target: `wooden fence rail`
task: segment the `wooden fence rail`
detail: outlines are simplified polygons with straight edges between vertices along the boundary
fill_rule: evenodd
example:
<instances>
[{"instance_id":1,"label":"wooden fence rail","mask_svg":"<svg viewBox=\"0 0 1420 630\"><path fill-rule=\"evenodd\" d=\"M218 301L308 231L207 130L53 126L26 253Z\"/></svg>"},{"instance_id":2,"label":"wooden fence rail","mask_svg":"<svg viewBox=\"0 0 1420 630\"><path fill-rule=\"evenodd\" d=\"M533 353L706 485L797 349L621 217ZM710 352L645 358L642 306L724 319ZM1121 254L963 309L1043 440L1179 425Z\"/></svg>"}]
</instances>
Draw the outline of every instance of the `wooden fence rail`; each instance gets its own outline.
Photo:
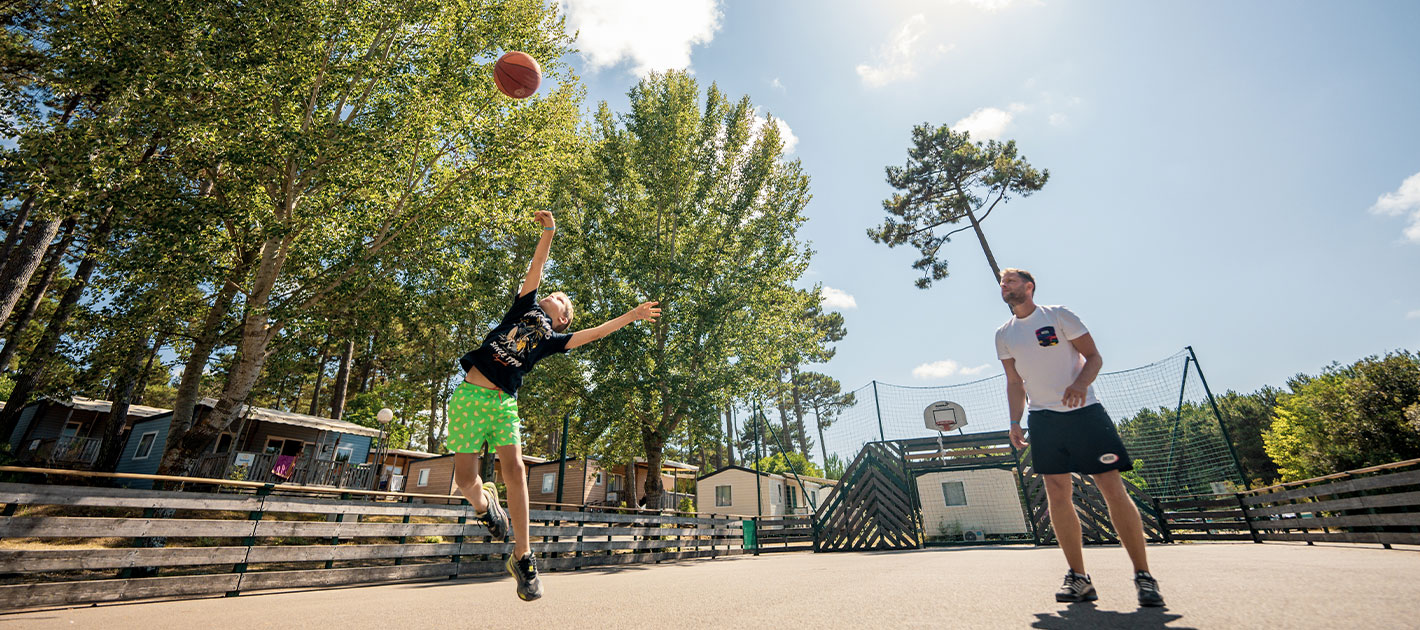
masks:
<instances>
[{"instance_id":1,"label":"wooden fence rail","mask_svg":"<svg viewBox=\"0 0 1420 630\"><path fill-rule=\"evenodd\" d=\"M420 500L448 501L448 496L377 492L350 492L203 479L192 481L211 491L178 491L0 482L0 539L0 610L40 606L176 596L232 595L262 589L327 586L503 573L502 557L512 551L512 542L492 538L466 505L425 503ZM700 516L643 511L603 512L581 506L550 506L530 511L532 544L541 569L550 571L744 553L741 520L727 516ZM33 469L0 467L0 472L37 472ZM142 476L167 482L183 478Z\"/></svg>"},{"instance_id":2,"label":"wooden fence rail","mask_svg":"<svg viewBox=\"0 0 1420 630\"><path fill-rule=\"evenodd\" d=\"M757 517L754 519L758 545L755 551L761 553L792 551L810 551L814 549L815 531L813 515L786 515L778 516Z\"/></svg>"},{"instance_id":3,"label":"wooden fence rail","mask_svg":"<svg viewBox=\"0 0 1420 630\"><path fill-rule=\"evenodd\" d=\"M1227 540L1371 543L1380 544L1388 548L1393 544L1420 544L1420 458L1263 488L1240 493L1179 498L1162 503L1169 537L1174 540Z\"/></svg>"}]
</instances>

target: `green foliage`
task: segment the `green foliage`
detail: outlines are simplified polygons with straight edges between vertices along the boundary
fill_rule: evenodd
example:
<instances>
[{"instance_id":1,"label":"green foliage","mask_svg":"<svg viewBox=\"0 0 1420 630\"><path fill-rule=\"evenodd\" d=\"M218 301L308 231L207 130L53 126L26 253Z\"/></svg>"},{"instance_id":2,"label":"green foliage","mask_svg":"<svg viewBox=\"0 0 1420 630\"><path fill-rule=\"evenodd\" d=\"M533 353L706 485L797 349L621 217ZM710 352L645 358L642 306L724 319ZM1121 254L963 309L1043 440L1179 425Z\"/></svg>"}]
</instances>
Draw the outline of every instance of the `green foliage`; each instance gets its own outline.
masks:
<instances>
[{"instance_id":1,"label":"green foliage","mask_svg":"<svg viewBox=\"0 0 1420 630\"><path fill-rule=\"evenodd\" d=\"M802 455L794 452L785 453L781 452L761 459L760 464L760 471L785 475L792 473L823 478L823 470Z\"/></svg>"},{"instance_id":2,"label":"green foliage","mask_svg":"<svg viewBox=\"0 0 1420 630\"><path fill-rule=\"evenodd\" d=\"M937 254L952 234L969 229L985 219L998 204L1009 201L1012 195L1027 196L1043 188L1049 178L1049 170L1037 171L1018 152L1015 142L973 142L968 132L956 132L945 126L922 124L914 127L907 165L886 167L887 182L898 191L881 204L888 215L881 226L867 230L872 241L892 247L908 244L920 251L922 257L912 265L923 273L915 285L923 289L948 276L948 262ZM987 248L988 261L994 272L997 266ZM978 233L982 246L986 249L985 237ZM964 218L969 225L959 227Z\"/></svg>"},{"instance_id":3,"label":"green foliage","mask_svg":"<svg viewBox=\"0 0 1420 630\"><path fill-rule=\"evenodd\" d=\"M664 316L655 324L635 324L574 353L595 389L583 394L585 429L604 438L612 452L642 452L655 462L686 421L712 417L734 397L757 389L768 397L788 356L813 345L813 332L803 315L812 296L792 286L806 270L810 252L796 237L808 198L808 181L798 162L784 159L776 125L771 121L755 129L754 108L747 98L732 103L713 84L704 93L688 72L650 75L631 90L629 113L616 116L605 102L595 114L591 152L577 173L562 184L553 283L563 282L577 307L579 321L588 326L616 317L643 300L660 300Z\"/></svg>"},{"instance_id":4,"label":"green foliage","mask_svg":"<svg viewBox=\"0 0 1420 630\"><path fill-rule=\"evenodd\" d=\"M1229 391L1216 398L1220 413L1246 478L1261 486L1269 485L1281 478L1276 465L1266 453L1262 434L1270 427L1278 396L1283 392L1271 387L1265 387L1250 394L1245 394Z\"/></svg>"},{"instance_id":5,"label":"green foliage","mask_svg":"<svg viewBox=\"0 0 1420 630\"><path fill-rule=\"evenodd\" d=\"M1235 481L1239 478L1211 407L1205 402L1186 401L1181 408L1160 407L1155 409L1142 409L1118 423L1117 428L1135 463L1136 485L1149 488L1155 496L1168 496L1211 493L1214 482Z\"/></svg>"},{"instance_id":6,"label":"green foliage","mask_svg":"<svg viewBox=\"0 0 1420 630\"><path fill-rule=\"evenodd\" d=\"M1420 356L1407 351L1398 351L1384 355L1368 357L1346 367L1332 365L1315 377L1299 375L1289 381L1290 393L1279 395L1270 430L1263 435L1266 451L1275 462L1284 480L1296 480L1396 461L1420 457L1420 428L1414 420L1416 406L1420 404Z\"/></svg>"},{"instance_id":7,"label":"green foliage","mask_svg":"<svg viewBox=\"0 0 1420 630\"><path fill-rule=\"evenodd\" d=\"M847 460L835 453L829 453L824 468L824 477L830 479L841 479L849 463Z\"/></svg>"}]
</instances>

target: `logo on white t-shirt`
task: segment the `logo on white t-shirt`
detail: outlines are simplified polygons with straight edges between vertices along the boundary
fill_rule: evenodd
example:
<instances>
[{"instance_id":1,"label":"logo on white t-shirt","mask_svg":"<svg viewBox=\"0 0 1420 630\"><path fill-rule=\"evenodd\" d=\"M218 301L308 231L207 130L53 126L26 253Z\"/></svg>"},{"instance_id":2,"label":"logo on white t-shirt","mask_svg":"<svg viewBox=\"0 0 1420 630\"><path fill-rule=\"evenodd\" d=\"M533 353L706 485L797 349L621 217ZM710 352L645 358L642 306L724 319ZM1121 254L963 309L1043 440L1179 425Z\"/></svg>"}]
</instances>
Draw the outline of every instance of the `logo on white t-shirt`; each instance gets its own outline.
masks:
<instances>
[{"instance_id":1,"label":"logo on white t-shirt","mask_svg":"<svg viewBox=\"0 0 1420 630\"><path fill-rule=\"evenodd\" d=\"M1053 326L1046 326L1036 330L1035 333L1038 344L1042 347L1049 347L1057 345L1059 341L1058 337Z\"/></svg>"}]
</instances>

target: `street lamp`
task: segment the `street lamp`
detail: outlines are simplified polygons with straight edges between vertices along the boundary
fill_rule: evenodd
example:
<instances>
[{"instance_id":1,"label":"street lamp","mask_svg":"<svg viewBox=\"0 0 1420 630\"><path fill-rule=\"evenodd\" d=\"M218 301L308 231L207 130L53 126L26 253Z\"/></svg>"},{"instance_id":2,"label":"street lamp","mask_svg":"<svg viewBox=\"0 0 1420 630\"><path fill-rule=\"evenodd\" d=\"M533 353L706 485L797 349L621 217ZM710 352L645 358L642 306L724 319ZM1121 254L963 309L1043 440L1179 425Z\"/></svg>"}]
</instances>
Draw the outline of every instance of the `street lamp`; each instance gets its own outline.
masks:
<instances>
[{"instance_id":1,"label":"street lamp","mask_svg":"<svg viewBox=\"0 0 1420 630\"><path fill-rule=\"evenodd\" d=\"M383 475L385 454L387 449L385 428L394 417L392 409L386 408L382 408L377 413L376 417L380 425L380 435L376 450L377 456L374 464L372 478L373 478L372 489L378 491L378 482Z\"/></svg>"}]
</instances>

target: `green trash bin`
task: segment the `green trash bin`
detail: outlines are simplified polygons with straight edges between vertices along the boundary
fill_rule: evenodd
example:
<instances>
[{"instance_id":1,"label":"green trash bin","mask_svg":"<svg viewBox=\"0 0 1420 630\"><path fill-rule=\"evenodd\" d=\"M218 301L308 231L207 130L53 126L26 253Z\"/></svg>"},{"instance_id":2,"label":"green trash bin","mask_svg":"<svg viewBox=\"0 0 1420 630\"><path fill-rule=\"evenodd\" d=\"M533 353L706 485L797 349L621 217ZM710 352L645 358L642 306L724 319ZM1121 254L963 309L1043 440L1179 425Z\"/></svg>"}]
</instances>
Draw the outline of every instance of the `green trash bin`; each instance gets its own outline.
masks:
<instances>
[{"instance_id":1,"label":"green trash bin","mask_svg":"<svg viewBox=\"0 0 1420 630\"><path fill-rule=\"evenodd\" d=\"M757 554L758 550L756 521L752 519L745 519L742 521L743 537L743 549L752 550Z\"/></svg>"}]
</instances>

